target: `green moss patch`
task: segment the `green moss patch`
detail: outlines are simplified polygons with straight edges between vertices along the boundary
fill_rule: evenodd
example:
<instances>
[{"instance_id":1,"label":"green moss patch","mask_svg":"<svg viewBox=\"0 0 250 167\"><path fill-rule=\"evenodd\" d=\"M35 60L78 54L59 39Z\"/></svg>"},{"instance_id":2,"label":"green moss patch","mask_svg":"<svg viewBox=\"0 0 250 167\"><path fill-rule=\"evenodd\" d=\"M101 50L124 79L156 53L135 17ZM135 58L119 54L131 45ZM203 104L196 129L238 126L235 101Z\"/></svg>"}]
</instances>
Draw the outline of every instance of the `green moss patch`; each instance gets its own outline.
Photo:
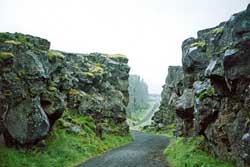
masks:
<instances>
[{"instance_id":1,"label":"green moss patch","mask_svg":"<svg viewBox=\"0 0 250 167\"><path fill-rule=\"evenodd\" d=\"M94 77L94 74L90 72L84 72L84 76L85 75L88 77Z\"/></svg>"},{"instance_id":2,"label":"green moss patch","mask_svg":"<svg viewBox=\"0 0 250 167\"><path fill-rule=\"evenodd\" d=\"M201 101L205 99L205 98L209 96L213 96L215 93L215 89L212 87L210 87L210 88L203 91L198 95L198 99Z\"/></svg>"},{"instance_id":3,"label":"green moss patch","mask_svg":"<svg viewBox=\"0 0 250 167\"><path fill-rule=\"evenodd\" d=\"M80 91L75 89L70 89L68 93L70 97L71 96L75 96L80 94Z\"/></svg>"},{"instance_id":4,"label":"green moss patch","mask_svg":"<svg viewBox=\"0 0 250 167\"><path fill-rule=\"evenodd\" d=\"M14 40L7 40L3 42L6 44L19 45L22 43Z\"/></svg>"},{"instance_id":5,"label":"green moss patch","mask_svg":"<svg viewBox=\"0 0 250 167\"><path fill-rule=\"evenodd\" d=\"M222 34L224 31L224 27L219 27L212 30L213 35L214 34L219 35L217 34Z\"/></svg>"},{"instance_id":6,"label":"green moss patch","mask_svg":"<svg viewBox=\"0 0 250 167\"><path fill-rule=\"evenodd\" d=\"M202 41L198 42L196 42L191 44L190 47L195 47L202 48L202 49L206 47L206 43Z\"/></svg>"},{"instance_id":7,"label":"green moss patch","mask_svg":"<svg viewBox=\"0 0 250 167\"><path fill-rule=\"evenodd\" d=\"M64 59L65 57L62 53L55 51L51 51L51 49L48 53L48 57L51 59L56 58L60 59Z\"/></svg>"},{"instance_id":8,"label":"green moss patch","mask_svg":"<svg viewBox=\"0 0 250 167\"><path fill-rule=\"evenodd\" d=\"M3 92L4 96L8 97L6 96L12 96L12 91L10 90L4 90L4 94Z\"/></svg>"},{"instance_id":9,"label":"green moss patch","mask_svg":"<svg viewBox=\"0 0 250 167\"><path fill-rule=\"evenodd\" d=\"M91 73L95 73L93 74L98 73L103 73L104 71L104 70L100 65L99 67L98 65L94 67L90 72Z\"/></svg>"},{"instance_id":10,"label":"green moss patch","mask_svg":"<svg viewBox=\"0 0 250 167\"><path fill-rule=\"evenodd\" d=\"M17 72L17 76L21 78L25 76L26 74L25 70L21 70Z\"/></svg>"},{"instance_id":11,"label":"green moss patch","mask_svg":"<svg viewBox=\"0 0 250 167\"><path fill-rule=\"evenodd\" d=\"M108 54L107 56L110 58L127 58L125 55L121 54Z\"/></svg>"},{"instance_id":12,"label":"green moss patch","mask_svg":"<svg viewBox=\"0 0 250 167\"><path fill-rule=\"evenodd\" d=\"M51 86L48 87L48 90L52 92L57 90L57 88L56 87L51 85Z\"/></svg>"},{"instance_id":13,"label":"green moss patch","mask_svg":"<svg viewBox=\"0 0 250 167\"><path fill-rule=\"evenodd\" d=\"M9 52L0 52L0 61L6 60L11 58L15 57L13 53Z\"/></svg>"},{"instance_id":14,"label":"green moss patch","mask_svg":"<svg viewBox=\"0 0 250 167\"><path fill-rule=\"evenodd\" d=\"M35 47L34 46L29 40L28 36L27 36L23 34L17 33L15 37L17 39L15 41L22 43L21 44L26 46L31 49L31 48Z\"/></svg>"}]
</instances>

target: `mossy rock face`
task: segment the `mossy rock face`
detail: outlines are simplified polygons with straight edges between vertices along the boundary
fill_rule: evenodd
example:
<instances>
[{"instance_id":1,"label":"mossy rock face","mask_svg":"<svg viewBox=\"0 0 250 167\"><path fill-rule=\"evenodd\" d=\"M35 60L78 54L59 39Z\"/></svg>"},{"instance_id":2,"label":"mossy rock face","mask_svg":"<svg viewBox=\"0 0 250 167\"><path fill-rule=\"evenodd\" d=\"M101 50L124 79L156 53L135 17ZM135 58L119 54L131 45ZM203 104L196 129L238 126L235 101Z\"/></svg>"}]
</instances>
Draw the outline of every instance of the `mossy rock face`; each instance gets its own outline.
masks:
<instances>
[{"instance_id":1,"label":"mossy rock face","mask_svg":"<svg viewBox=\"0 0 250 167\"><path fill-rule=\"evenodd\" d=\"M204 49L206 47L206 43L204 41L201 41L193 43L189 46L192 47L198 47L202 49Z\"/></svg>"},{"instance_id":2,"label":"mossy rock face","mask_svg":"<svg viewBox=\"0 0 250 167\"><path fill-rule=\"evenodd\" d=\"M2 61L13 58L15 57L13 53L9 52L0 52L0 61Z\"/></svg>"},{"instance_id":3,"label":"mossy rock face","mask_svg":"<svg viewBox=\"0 0 250 167\"><path fill-rule=\"evenodd\" d=\"M215 35L222 34L224 31L224 27L219 27L214 29L213 28L212 33L217 34Z\"/></svg>"},{"instance_id":4,"label":"mossy rock face","mask_svg":"<svg viewBox=\"0 0 250 167\"><path fill-rule=\"evenodd\" d=\"M201 93L198 98L199 98L200 102L201 101L207 97L208 96L213 96L215 93L215 89L212 87L209 88L209 89Z\"/></svg>"},{"instance_id":5,"label":"mossy rock face","mask_svg":"<svg viewBox=\"0 0 250 167\"><path fill-rule=\"evenodd\" d=\"M4 125L11 137L18 141L19 143L23 145L31 143L46 136L49 130L49 122L47 117L39 103L40 98L36 98L32 99L28 99L16 106L11 108L8 112L4 121Z\"/></svg>"},{"instance_id":6,"label":"mossy rock face","mask_svg":"<svg viewBox=\"0 0 250 167\"><path fill-rule=\"evenodd\" d=\"M7 40L3 42L6 44L17 45L21 45L23 43L13 40Z\"/></svg>"},{"instance_id":7,"label":"mossy rock face","mask_svg":"<svg viewBox=\"0 0 250 167\"><path fill-rule=\"evenodd\" d=\"M178 98L178 94L182 94L183 92L183 80L184 76L183 74L183 70L181 66L169 66L168 69L168 74L165 81L165 85L163 86L163 90L161 94L161 100L159 108L155 113L152 119L153 120L153 124L150 128L157 130L155 131L163 130L170 125L175 124L177 116L175 110L176 108L174 107Z\"/></svg>"},{"instance_id":8,"label":"mossy rock face","mask_svg":"<svg viewBox=\"0 0 250 167\"><path fill-rule=\"evenodd\" d=\"M58 89L54 86L50 86L49 85L48 90L52 92L57 90Z\"/></svg>"},{"instance_id":9,"label":"mossy rock face","mask_svg":"<svg viewBox=\"0 0 250 167\"><path fill-rule=\"evenodd\" d=\"M250 24L249 20L250 16L250 4L246 10L235 14L225 22L220 23L218 26L198 31L197 38L189 38L182 42L182 57L183 83L178 86L174 85L176 78L172 77L170 84L165 84L163 94L165 97L161 103L160 110L165 109L161 114L167 114L170 119L172 115L168 113L172 99L179 99L182 105L178 104L172 109L177 115L175 120L177 127L176 134L186 137L196 135L205 137L204 145L209 152L221 158L235 161L238 166L250 166L249 134L250 128L249 120L250 96L250 57L250 47L249 36ZM157 118L154 119L160 122L165 119ZM171 78L172 73L168 73L168 78ZM190 92L194 91L193 95L186 90ZM178 91L181 89L186 91Z\"/></svg>"},{"instance_id":10,"label":"mossy rock face","mask_svg":"<svg viewBox=\"0 0 250 167\"><path fill-rule=\"evenodd\" d=\"M9 118L3 121L6 140L12 141L9 145L22 145L20 146L32 145L46 136L58 119L61 118L66 108L77 113L79 118L81 115L93 117L93 121L105 120L108 122L116 122L121 134L128 134L128 126L125 121L126 119L126 106L128 102L128 84L129 68L127 64L127 57L120 55L112 55L95 53L91 54L79 54L69 53L53 50L49 50L50 43L45 39L19 33L0 33L0 117L7 114ZM74 117L74 113L69 111L67 119L63 120L69 123L61 122L63 127L74 133L76 132L87 133L93 131L88 128L82 127L80 117L79 122L69 121L70 117ZM16 123L24 126L19 128ZM33 128L35 134L30 134ZM85 124L88 124L86 119ZM117 131L112 131L117 134Z\"/></svg>"},{"instance_id":11,"label":"mossy rock face","mask_svg":"<svg viewBox=\"0 0 250 167\"><path fill-rule=\"evenodd\" d=\"M94 77L94 74L91 72L84 72L84 74L88 77Z\"/></svg>"},{"instance_id":12,"label":"mossy rock face","mask_svg":"<svg viewBox=\"0 0 250 167\"><path fill-rule=\"evenodd\" d=\"M55 51L50 50L48 53L48 57L51 59L56 58L60 59L64 59L65 57L62 53Z\"/></svg>"},{"instance_id":13,"label":"mossy rock face","mask_svg":"<svg viewBox=\"0 0 250 167\"><path fill-rule=\"evenodd\" d=\"M25 35L20 33L0 33L0 43L5 44L18 45L22 45L30 49L48 50L50 46L50 43L46 40L38 37L34 37L29 35Z\"/></svg>"},{"instance_id":14,"label":"mossy rock face","mask_svg":"<svg viewBox=\"0 0 250 167\"><path fill-rule=\"evenodd\" d=\"M128 63L128 57L127 59L126 55L120 54L108 54L107 57L111 58L113 60L123 63Z\"/></svg>"},{"instance_id":15,"label":"mossy rock face","mask_svg":"<svg viewBox=\"0 0 250 167\"><path fill-rule=\"evenodd\" d=\"M91 73L95 73L93 74L98 73L103 73L104 72L103 68L99 66L95 66L90 72Z\"/></svg>"},{"instance_id":16,"label":"mossy rock face","mask_svg":"<svg viewBox=\"0 0 250 167\"><path fill-rule=\"evenodd\" d=\"M11 96L12 95L12 91L10 90L4 90L3 95L6 96Z\"/></svg>"},{"instance_id":17,"label":"mossy rock face","mask_svg":"<svg viewBox=\"0 0 250 167\"><path fill-rule=\"evenodd\" d=\"M127 57L125 55L121 54L108 54L107 56L110 58L122 58L126 59Z\"/></svg>"},{"instance_id":18,"label":"mossy rock face","mask_svg":"<svg viewBox=\"0 0 250 167\"><path fill-rule=\"evenodd\" d=\"M214 96L215 94L215 89L211 84L210 82L206 82L196 81L194 84L194 86L195 94L199 101L203 101L205 98Z\"/></svg>"},{"instance_id":19,"label":"mossy rock face","mask_svg":"<svg viewBox=\"0 0 250 167\"><path fill-rule=\"evenodd\" d=\"M44 111L47 115L50 123L51 128L52 126L61 116L65 110L66 108L66 100L64 94L61 93L57 88L53 87L53 89L49 91L47 91L42 94L40 102L42 107Z\"/></svg>"}]
</instances>

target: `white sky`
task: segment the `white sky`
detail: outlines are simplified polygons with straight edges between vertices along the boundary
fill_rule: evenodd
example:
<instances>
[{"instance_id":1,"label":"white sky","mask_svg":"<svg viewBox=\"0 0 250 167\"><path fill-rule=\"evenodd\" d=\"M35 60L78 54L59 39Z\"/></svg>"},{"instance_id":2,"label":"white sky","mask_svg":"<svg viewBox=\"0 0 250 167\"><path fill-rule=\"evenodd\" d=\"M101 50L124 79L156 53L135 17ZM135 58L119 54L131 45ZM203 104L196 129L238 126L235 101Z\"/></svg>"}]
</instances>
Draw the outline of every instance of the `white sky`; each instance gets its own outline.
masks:
<instances>
[{"instance_id":1,"label":"white sky","mask_svg":"<svg viewBox=\"0 0 250 167\"><path fill-rule=\"evenodd\" d=\"M110 53L121 53L128 56L131 69L131 74L137 74L143 77L148 84L150 93L160 93L163 84L167 74L167 69L169 65L181 65L181 44L184 39L193 36L195 37L198 30L215 26L221 22L229 19L232 14L245 9L250 0L0 0L0 32L20 32L42 37L51 41L51 48L71 52L89 53L93 52Z\"/></svg>"}]
</instances>

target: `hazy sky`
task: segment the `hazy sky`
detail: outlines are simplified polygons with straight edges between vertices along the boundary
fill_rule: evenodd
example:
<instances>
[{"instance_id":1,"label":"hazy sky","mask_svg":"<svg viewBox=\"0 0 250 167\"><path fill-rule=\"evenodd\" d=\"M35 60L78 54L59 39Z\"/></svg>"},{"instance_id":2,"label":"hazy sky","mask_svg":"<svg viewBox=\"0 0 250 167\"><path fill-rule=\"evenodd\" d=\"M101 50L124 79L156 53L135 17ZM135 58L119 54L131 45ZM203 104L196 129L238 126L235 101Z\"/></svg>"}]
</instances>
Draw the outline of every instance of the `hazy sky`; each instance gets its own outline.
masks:
<instances>
[{"instance_id":1,"label":"hazy sky","mask_svg":"<svg viewBox=\"0 0 250 167\"><path fill-rule=\"evenodd\" d=\"M51 41L51 48L71 52L89 53L93 52L112 53L121 53L128 56L131 69L131 74L138 74L142 76L148 84L150 92L159 93L163 84L167 74L167 69L169 65L181 65L181 44L184 39L193 36L195 37L198 30L215 26L224 20L228 20L231 14L238 12L245 9L250 0L0 0L0 31L5 32L20 32L42 37Z\"/></svg>"}]
</instances>

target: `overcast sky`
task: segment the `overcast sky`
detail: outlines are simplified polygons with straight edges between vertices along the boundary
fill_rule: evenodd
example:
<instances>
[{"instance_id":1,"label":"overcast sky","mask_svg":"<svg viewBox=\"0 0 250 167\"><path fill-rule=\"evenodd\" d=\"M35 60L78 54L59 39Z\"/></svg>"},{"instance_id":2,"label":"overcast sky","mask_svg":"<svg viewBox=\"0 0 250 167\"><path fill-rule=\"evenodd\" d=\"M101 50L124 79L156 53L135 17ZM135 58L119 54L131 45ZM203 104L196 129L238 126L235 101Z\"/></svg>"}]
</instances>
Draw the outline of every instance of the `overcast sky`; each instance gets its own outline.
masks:
<instances>
[{"instance_id":1,"label":"overcast sky","mask_svg":"<svg viewBox=\"0 0 250 167\"><path fill-rule=\"evenodd\" d=\"M250 0L0 0L0 32L20 32L42 37L51 41L51 48L64 51L70 52L89 53L93 52L110 53L121 53L127 55L131 69L131 74L137 74L143 77L148 84L151 93L160 93L163 84L167 74L167 69L169 65L181 65L181 44L183 40L191 36L195 37L198 30L215 26L221 22L229 19L232 14L245 9Z\"/></svg>"}]
</instances>

